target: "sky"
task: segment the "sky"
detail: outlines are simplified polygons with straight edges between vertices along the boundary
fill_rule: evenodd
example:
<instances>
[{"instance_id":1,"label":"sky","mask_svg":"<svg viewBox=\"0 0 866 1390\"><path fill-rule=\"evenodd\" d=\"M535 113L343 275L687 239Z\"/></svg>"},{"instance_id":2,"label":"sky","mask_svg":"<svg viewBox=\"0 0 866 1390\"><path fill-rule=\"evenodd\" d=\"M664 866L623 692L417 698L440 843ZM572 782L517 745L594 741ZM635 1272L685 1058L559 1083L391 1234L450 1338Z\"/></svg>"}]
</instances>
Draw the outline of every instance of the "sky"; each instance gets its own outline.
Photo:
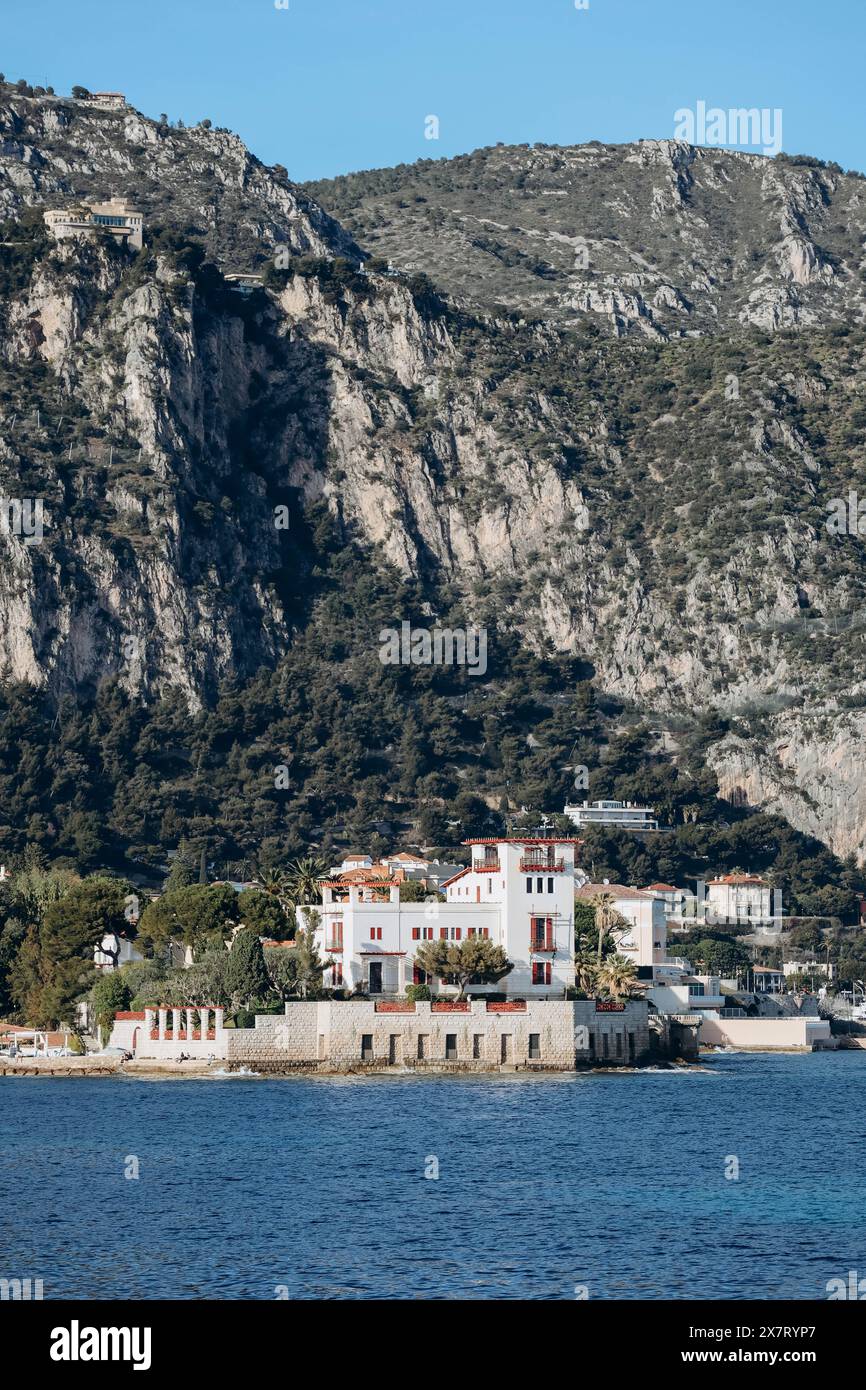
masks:
<instances>
[{"instance_id":1,"label":"sky","mask_svg":"<svg viewBox=\"0 0 866 1390\"><path fill-rule=\"evenodd\" d=\"M783 150L835 160L845 168L866 169L866 115L861 97L866 36L866 0L590 0L583 10L572 0L287 0L184 0L0 0L0 71L67 94L75 82L94 90L120 90L145 115L193 123L205 118L236 131L264 163L283 163L296 181L462 153L497 142L575 144L595 139L610 142L674 136L676 111L697 107L781 109Z\"/></svg>"}]
</instances>

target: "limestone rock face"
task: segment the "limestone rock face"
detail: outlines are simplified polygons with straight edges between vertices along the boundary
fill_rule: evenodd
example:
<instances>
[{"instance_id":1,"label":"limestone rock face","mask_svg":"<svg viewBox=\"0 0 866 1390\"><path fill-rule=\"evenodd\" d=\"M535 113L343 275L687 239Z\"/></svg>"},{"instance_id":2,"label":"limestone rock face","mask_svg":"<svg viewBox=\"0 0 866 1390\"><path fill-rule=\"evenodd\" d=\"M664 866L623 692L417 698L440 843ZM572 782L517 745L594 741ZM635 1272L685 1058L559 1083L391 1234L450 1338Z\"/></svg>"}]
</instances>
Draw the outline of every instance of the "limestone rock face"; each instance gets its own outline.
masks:
<instances>
[{"instance_id":1,"label":"limestone rock face","mask_svg":"<svg viewBox=\"0 0 866 1390\"><path fill-rule=\"evenodd\" d=\"M636 146L484 151L466 160L382 176L378 193L350 180L301 190L256 161L230 132L168 129L134 112L100 113L64 99L12 97L0 91L0 209L18 219L8 237L21 261L0 271L0 488L5 498L42 502L42 540L0 530L0 678L32 682L59 700L115 675L142 700L173 688L195 709L226 679L273 665L291 642L296 619L285 576L302 501L323 498L343 528L408 575L435 576L461 596L469 619L494 614L535 649L573 653L590 663L597 685L644 710L662 732L709 713L731 720L731 731L707 752L725 793L779 811L844 854L866 855L866 788L860 755L866 726L861 597L866 579L858 536L830 537L824 524L828 497L847 497L866 420L860 245L866 231L863 180L832 170L654 140ZM51 242L26 210L114 193L135 197L151 231L160 221L182 244L155 237L137 258L106 240ZM282 248L304 259L248 297L228 287L222 273L267 267ZM315 200L326 195L351 225L347 232ZM212 267L194 265L189 243L201 245ZM278 507L289 508L288 534L274 524ZM394 256L396 274L366 252Z\"/></svg>"}]
</instances>

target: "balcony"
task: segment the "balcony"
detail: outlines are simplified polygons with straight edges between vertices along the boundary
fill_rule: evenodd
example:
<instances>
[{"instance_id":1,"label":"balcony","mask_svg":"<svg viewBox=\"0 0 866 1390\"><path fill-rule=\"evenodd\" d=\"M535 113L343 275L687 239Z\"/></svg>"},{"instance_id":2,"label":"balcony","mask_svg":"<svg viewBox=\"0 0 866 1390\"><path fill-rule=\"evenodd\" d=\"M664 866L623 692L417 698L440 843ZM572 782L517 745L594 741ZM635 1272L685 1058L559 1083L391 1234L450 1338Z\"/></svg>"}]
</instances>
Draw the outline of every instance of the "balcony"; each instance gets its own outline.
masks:
<instances>
[{"instance_id":1,"label":"balcony","mask_svg":"<svg viewBox=\"0 0 866 1390\"><path fill-rule=\"evenodd\" d=\"M500 862L498 858L487 858L473 861L472 866L472 870L479 873L488 872L500 872Z\"/></svg>"},{"instance_id":2,"label":"balcony","mask_svg":"<svg viewBox=\"0 0 866 1390\"><path fill-rule=\"evenodd\" d=\"M551 930L543 933L532 933L530 937L530 953L552 953L556 951L555 933Z\"/></svg>"},{"instance_id":3,"label":"balcony","mask_svg":"<svg viewBox=\"0 0 866 1390\"><path fill-rule=\"evenodd\" d=\"M343 938L342 933L337 933L327 932L325 942L325 951L332 953L342 953L343 949Z\"/></svg>"},{"instance_id":4,"label":"balcony","mask_svg":"<svg viewBox=\"0 0 866 1390\"><path fill-rule=\"evenodd\" d=\"M556 873L565 871L565 863L564 858L547 858L533 854L521 856L520 865L520 871L528 873L532 872L543 873Z\"/></svg>"}]
</instances>

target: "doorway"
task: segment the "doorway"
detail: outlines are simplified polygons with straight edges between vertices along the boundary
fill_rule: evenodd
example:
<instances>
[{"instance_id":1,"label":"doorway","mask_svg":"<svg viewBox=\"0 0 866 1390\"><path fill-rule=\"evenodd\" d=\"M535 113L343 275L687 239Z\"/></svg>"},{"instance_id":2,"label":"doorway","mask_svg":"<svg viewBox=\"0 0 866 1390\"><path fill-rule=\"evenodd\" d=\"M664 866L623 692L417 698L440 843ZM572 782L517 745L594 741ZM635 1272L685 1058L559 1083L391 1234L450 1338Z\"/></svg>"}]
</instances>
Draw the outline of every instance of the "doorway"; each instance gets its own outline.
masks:
<instances>
[{"instance_id":1,"label":"doorway","mask_svg":"<svg viewBox=\"0 0 866 1390\"><path fill-rule=\"evenodd\" d=\"M369 982L368 989L370 994L378 994L382 992L382 979L383 967L381 962L370 962L369 967Z\"/></svg>"}]
</instances>

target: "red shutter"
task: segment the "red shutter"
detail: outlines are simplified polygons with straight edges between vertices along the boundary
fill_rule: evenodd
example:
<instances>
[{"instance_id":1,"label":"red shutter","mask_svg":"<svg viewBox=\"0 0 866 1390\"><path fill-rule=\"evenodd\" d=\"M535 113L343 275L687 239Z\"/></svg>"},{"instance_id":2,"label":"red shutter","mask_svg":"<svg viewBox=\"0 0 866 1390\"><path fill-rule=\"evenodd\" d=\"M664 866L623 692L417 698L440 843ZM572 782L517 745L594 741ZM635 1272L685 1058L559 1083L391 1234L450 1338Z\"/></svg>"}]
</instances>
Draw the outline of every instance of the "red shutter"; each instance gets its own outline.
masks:
<instances>
[{"instance_id":1,"label":"red shutter","mask_svg":"<svg viewBox=\"0 0 866 1390\"><path fill-rule=\"evenodd\" d=\"M447 940L447 928L440 928L440 940Z\"/></svg>"},{"instance_id":2,"label":"red shutter","mask_svg":"<svg viewBox=\"0 0 866 1390\"><path fill-rule=\"evenodd\" d=\"M462 934L462 929L458 928L456 930L456 940L461 940Z\"/></svg>"},{"instance_id":3,"label":"red shutter","mask_svg":"<svg viewBox=\"0 0 866 1390\"><path fill-rule=\"evenodd\" d=\"M412 930L412 940L420 940L420 928L415 926Z\"/></svg>"}]
</instances>

